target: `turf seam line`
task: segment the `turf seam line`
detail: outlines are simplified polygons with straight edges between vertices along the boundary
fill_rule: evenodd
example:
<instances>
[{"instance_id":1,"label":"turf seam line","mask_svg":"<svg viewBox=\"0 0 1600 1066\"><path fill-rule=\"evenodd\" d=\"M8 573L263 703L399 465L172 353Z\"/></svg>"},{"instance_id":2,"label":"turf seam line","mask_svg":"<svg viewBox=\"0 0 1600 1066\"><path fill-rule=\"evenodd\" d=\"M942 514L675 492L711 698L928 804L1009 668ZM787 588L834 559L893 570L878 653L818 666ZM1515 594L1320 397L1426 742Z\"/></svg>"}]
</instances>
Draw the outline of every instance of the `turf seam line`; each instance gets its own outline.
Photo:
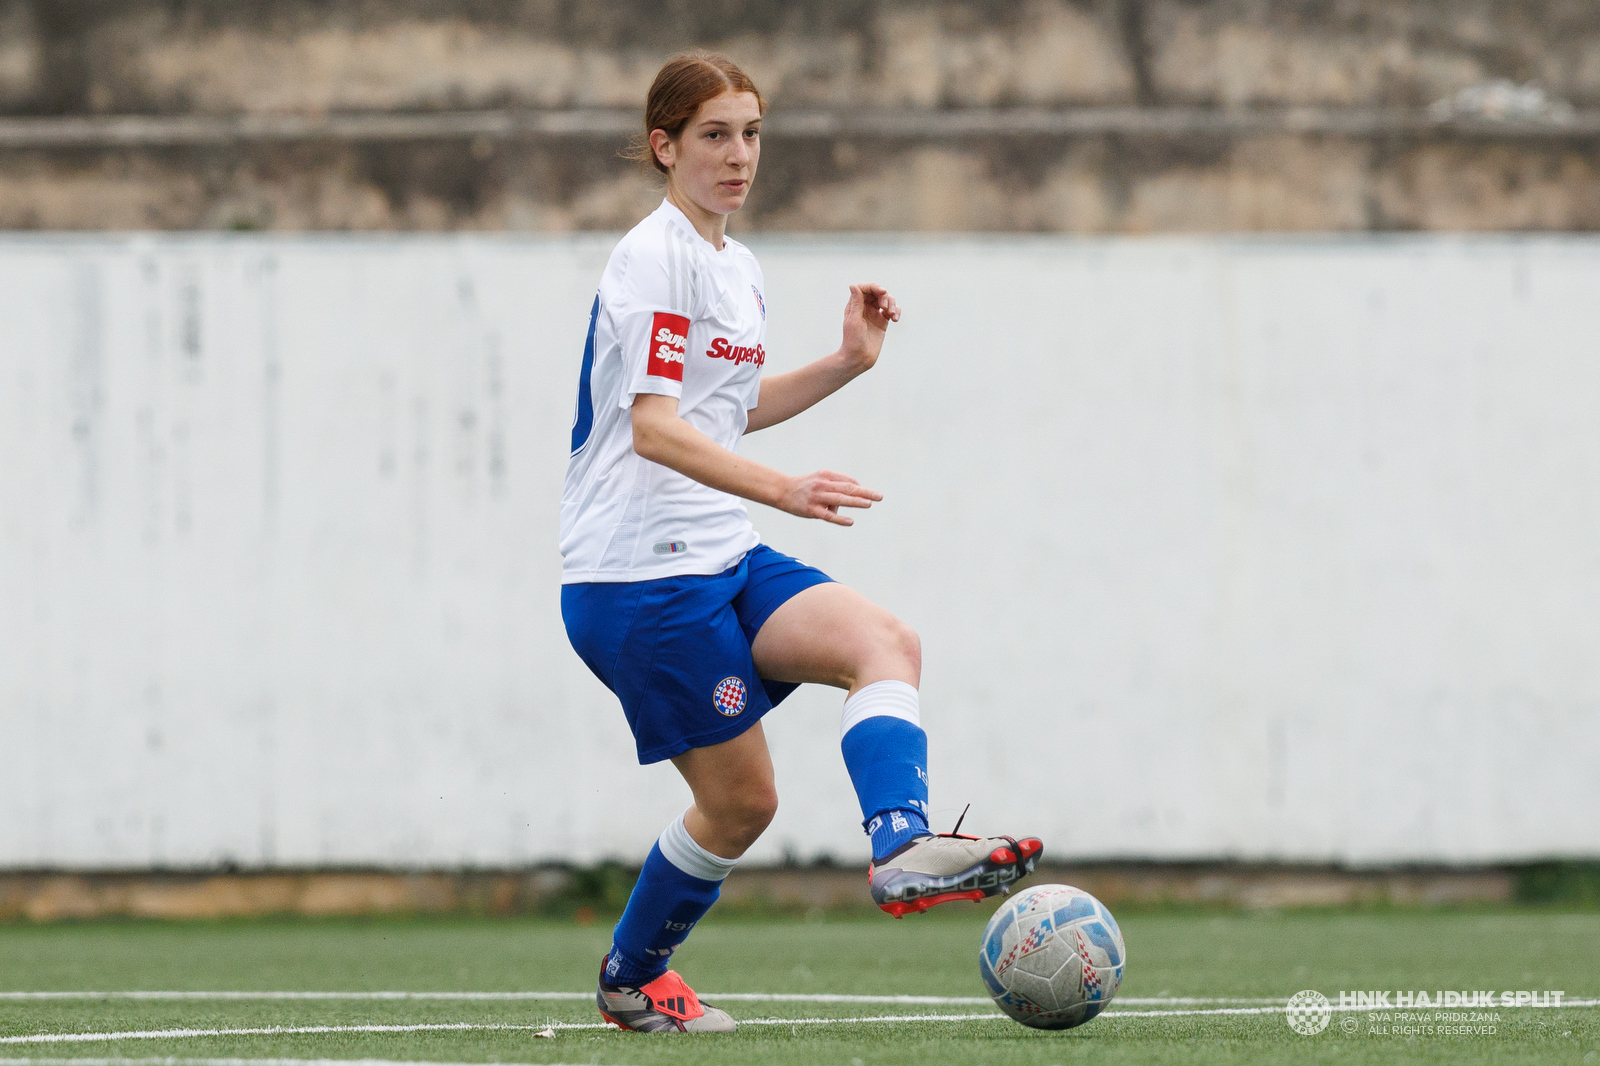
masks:
<instances>
[{"instance_id":1,"label":"turf seam line","mask_svg":"<svg viewBox=\"0 0 1600 1066\"><path fill-rule=\"evenodd\" d=\"M135 1039L177 1039L195 1037L264 1035L318 1035L336 1033L391 1033L437 1031L480 1031L583 1030L612 1028L609 1023L548 1022L543 1024L521 1025L473 1023L371 1024L347 1026L276 1026L230 1029L184 1029L123 1031L96 1033L50 1033L0 1037L0 1044L99 1042ZM913 1014L828 1018L761 1018L737 1020L739 1025L821 1025L942 1021L1007 1020L1001 1013L976 1014ZM1282 1007L1211 1008L1145 1011L1135 1010L1105 1010L1098 1017L1105 1018L1218 1015L1258 1015L1282 1012ZM1527 1004L1506 1009L1562 1009L1600 1006L1600 999L1565 1000L1560 1006ZM1352 1006L1330 1006L1330 1012L1378 1013L1377 1008Z\"/></svg>"},{"instance_id":2,"label":"turf seam line","mask_svg":"<svg viewBox=\"0 0 1600 1066\"><path fill-rule=\"evenodd\" d=\"M524 1001L592 1001L594 992L573 991L491 992L317 991L68 991L0 991L0 1000L69 1000L80 999L171 1000L305 1000ZM702 999L747 1002L870 1003L920 1005L988 1005L990 997L915 995L808 993L729 993L699 992ZM1261 1004L1286 1004L1288 997L1121 997L1117 1002L1142 1005Z\"/></svg>"},{"instance_id":3,"label":"turf seam line","mask_svg":"<svg viewBox=\"0 0 1600 1066\"><path fill-rule=\"evenodd\" d=\"M130 992L64 991L22 992L0 992L0 1000L70 1000L113 999L136 1000L331 1000L386 1000L529 1001L534 1000L583 1001L595 998L593 991L471 993L347 992L188 992L140 991ZM987 997L967 997L904 995L865 995L822 993L725 993L705 992L701 997L754 1002L768 1001L929 1004L981 1004L990 1002Z\"/></svg>"},{"instance_id":4,"label":"turf seam line","mask_svg":"<svg viewBox=\"0 0 1600 1066\"><path fill-rule=\"evenodd\" d=\"M455 1023L373 1024L347 1026L272 1026L229 1029L184 1029L121 1031L98 1033L47 1033L0 1037L0 1044L93 1042L136 1039L156 1039L221 1036L270 1035L312 1035L353 1032L390 1033L433 1031L500 1030L525 1030L543 1027L538 1026L459 1022Z\"/></svg>"}]
</instances>

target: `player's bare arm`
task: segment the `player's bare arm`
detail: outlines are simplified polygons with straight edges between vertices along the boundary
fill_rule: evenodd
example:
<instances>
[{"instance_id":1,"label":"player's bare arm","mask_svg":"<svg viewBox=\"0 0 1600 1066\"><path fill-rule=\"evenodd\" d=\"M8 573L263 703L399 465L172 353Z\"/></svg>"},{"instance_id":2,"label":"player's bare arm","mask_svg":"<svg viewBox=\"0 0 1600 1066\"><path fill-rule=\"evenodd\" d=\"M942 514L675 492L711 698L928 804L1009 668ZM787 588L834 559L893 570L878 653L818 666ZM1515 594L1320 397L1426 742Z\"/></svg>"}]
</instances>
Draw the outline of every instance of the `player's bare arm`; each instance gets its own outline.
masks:
<instances>
[{"instance_id":1,"label":"player's bare arm","mask_svg":"<svg viewBox=\"0 0 1600 1066\"><path fill-rule=\"evenodd\" d=\"M901 309L885 288L875 282L851 286L844 317L843 342L838 350L794 371L764 377L761 384L760 404L748 412L747 433L786 421L814 405L875 365L880 354L889 323L901 321Z\"/></svg>"},{"instance_id":2,"label":"player's bare arm","mask_svg":"<svg viewBox=\"0 0 1600 1066\"><path fill-rule=\"evenodd\" d=\"M678 415L677 397L641 393L632 404L633 443L636 454L710 487L805 518L814 518L849 527L854 521L839 508L868 508L883 496L845 475L825 470L796 478L723 448Z\"/></svg>"}]
</instances>

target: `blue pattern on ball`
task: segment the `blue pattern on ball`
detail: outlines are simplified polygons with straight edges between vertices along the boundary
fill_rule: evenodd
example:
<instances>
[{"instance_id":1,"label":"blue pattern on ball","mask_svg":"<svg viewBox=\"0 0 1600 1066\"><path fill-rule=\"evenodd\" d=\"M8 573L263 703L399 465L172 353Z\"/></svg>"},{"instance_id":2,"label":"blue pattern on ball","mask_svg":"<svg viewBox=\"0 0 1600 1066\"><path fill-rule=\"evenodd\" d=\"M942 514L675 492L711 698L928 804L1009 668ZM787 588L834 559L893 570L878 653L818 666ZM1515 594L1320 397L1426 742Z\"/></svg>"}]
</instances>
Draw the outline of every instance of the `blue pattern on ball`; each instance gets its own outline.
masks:
<instances>
[{"instance_id":1,"label":"blue pattern on ball","mask_svg":"<svg viewBox=\"0 0 1600 1066\"><path fill-rule=\"evenodd\" d=\"M988 957L980 956L980 973L985 983L992 995L997 997L1006 995L1007 991L995 975Z\"/></svg>"},{"instance_id":2,"label":"blue pattern on ball","mask_svg":"<svg viewBox=\"0 0 1600 1066\"><path fill-rule=\"evenodd\" d=\"M1095 917L1096 913L1093 901L1088 896L1078 896L1073 898L1068 905L1057 909L1054 914L1055 925L1059 928L1074 920Z\"/></svg>"},{"instance_id":3,"label":"blue pattern on ball","mask_svg":"<svg viewBox=\"0 0 1600 1066\"><path fill-rule=\"evenodd\" d=\"M1108 909L1096 899L1094 903L1100 917L1110 929L1114 937L1121 939L1120 929Z\"/></svg>"},{"instance_id":4,"label":"blue pattern on ball","mask_svg":"<svg viewBox=\"0 0 1600 1066\"><path fill-rule=\"evenodd\" d=\"M1115 966L1121 963L1120 953L1115 940L1112 935L1102 923L1098 921L1083 924L1081 928L1091 942L1105 951L1109 958L1109 964Z\"/></svg>"},{"instance_id":5,"label":"blue pattern on ball","mask_svg":"<svg viewBox=\"0 0 1600 1066\"><path fill-rule=\"evenodd\" d=\"M987 961L991 967L998 962L1003 946L1003 937L1005 932L1014 923L1015 917L1014 912L1008 908L1004 913L999 922L992 930L984 946Z\"/></svg>"}]
</instances>

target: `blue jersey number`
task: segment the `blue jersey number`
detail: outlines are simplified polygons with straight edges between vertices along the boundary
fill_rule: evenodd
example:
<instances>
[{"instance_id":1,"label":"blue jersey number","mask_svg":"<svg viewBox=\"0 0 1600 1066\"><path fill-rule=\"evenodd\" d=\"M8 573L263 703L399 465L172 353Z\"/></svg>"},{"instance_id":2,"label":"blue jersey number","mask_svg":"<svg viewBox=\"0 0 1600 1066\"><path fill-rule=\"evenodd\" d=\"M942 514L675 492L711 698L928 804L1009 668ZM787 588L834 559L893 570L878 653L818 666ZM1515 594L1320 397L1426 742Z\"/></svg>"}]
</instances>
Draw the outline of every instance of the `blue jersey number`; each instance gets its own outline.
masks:
<instances>
[{"instance_id":1,"label":"blue jersey number","mask_svg":"<svg viewBox=\"0 0 1600 1066\"><path fill-rule=\"evenodd\" d=\"M587 441L592 431L594 414L591 392L591 377L595 353L595 341L599 304L598 294L591 310L591 316L582 360L575 416L571 436L571 453L576 454Z\"/></svg>"}]
</instances>

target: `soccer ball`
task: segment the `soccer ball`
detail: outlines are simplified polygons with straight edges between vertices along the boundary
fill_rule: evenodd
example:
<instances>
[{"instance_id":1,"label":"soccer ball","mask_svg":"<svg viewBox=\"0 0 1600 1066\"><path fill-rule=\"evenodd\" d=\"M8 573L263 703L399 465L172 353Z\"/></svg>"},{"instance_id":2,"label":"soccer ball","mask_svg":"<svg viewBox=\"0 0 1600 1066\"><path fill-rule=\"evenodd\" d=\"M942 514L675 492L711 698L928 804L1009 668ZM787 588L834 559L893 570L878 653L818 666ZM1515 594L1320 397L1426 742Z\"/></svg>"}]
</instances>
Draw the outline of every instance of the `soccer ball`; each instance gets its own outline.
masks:
<instances>
[{"instance_id":1,"label":"soccer ball","mask_svg":"<svg viewBox=\"0 0 1600 1066\"><path fill-rule=\"evenodd\" d=\"M1120 986L1126 955L1122 935L1110 912L1088 892L1065 885L1046 885L1025 890L994 913L984 931L979 956L980 975L997 1005L1011 1018L1032 1028L1068 1029L1093 1019L1112 999Z\"/></svg>"}]
</instances>

